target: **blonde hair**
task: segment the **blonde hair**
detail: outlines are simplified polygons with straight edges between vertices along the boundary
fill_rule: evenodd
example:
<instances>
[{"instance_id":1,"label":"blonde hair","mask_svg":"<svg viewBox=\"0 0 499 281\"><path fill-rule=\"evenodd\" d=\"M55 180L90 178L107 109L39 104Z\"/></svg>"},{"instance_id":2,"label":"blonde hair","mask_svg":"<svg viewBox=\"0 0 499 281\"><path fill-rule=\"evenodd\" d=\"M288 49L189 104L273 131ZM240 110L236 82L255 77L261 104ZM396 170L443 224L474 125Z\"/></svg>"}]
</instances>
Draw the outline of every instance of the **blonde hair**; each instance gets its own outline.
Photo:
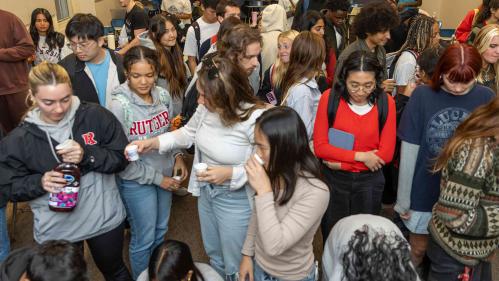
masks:
<instances>
[{"instance_id":1,"label":"blonde hair","mask_svg":"<svg viewBox=\"0 0 499 281\"><path fill-rule=\"evenodd\" d=\"M489 48L490 44L494 37L499 36L499 25L495 24L490 24L483 27L479 32L475 38L473 44L477 49L481 56ZM495 78L495 84L496 90L499 89L499 61L492 65L488 63L488 68L482 68L477 78L478 82L482 83L486 82L485 77L490 66L493 70L493 74Z\"/></svg>"},{"instance_id":2,"label":"blonde hair","mask_svg":"<svg viewBox=\"0 0 499 281\"><path fill-rule=\"evenodd\" d=\"M71 81L69 76L66 70L61 66L57 64L45 62L42 63L32 68L29 74L29 84L32 95L36 94L39 86L52 85L63 84L67 83L71 87Z\"/></svg>"},{"instance_id":3,"label":"blonde hair","mask_svg":"<svg viewBox=\"0 0 499 281\"><path fill-rule=\"evenodd\" d=\"M69 76L66 70L61 66L57 64L47 62L43 62L38 65L32 68L29 74L28 79L30 90L26 103L30 107L27 112L32 110L37 107L34 97L38 91L38 87L47 85L68 84L71 88L71 81Z\"/></svg>"},{"instance_id":4,"label":"blonde hair","mask_svg":"<svg viewBox=\"0 0 499 281\"><path fill-rule=\"evenodd\" d=\"M274 88L280 86L282 82L284 76L287 70L289 63L284 63L280 60L279 56L274 65L273 71L275 72L272 76L271 74L272 79L271 84L272 84ZM287 39L292 41L292 43L297 36L298 36L299 32L295 30L290 30L283 32L278 36L278 40L283 39Z\"/></svg>"}]
</instances>

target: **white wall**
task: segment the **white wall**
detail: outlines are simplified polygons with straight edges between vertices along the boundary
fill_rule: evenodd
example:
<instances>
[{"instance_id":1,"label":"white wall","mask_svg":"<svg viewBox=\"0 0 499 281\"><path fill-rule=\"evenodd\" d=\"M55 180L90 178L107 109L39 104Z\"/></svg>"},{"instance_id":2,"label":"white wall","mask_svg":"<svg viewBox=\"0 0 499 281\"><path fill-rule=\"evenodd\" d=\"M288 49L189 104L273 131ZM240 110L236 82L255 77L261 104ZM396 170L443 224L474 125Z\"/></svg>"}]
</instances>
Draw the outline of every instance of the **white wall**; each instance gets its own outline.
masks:
<instances>
[{"instance_id":1,"label":"white wall","mask_svg":"<svg viewBox=\"0 0 499 281\"><path fill-rule=\"evenodd\" d=\"M430 15L435 15L443 21L443 28L454 28L457 26L468 11L480 5L481 0L424 0L422 8L430 13ZM106 26L110 25L111 18L110 9L116 8L120 8L119 0L68 0L72 9L72 13L76 13L80 12L87 13L91 13L97 16L103 23ZM14 13L20 17L25 24L29 25L30 16L32 10L39 7L43 7L50 11L55 20L56 8L53 0L0 0L0 8ZM54 27L58 30L64 30L66 22L64 21L59 23Z\"/></svg>"},{"instance_id":2,"label":"white wall","mask_svg":"<svg viewBox=\"0 0 499 281\"><path fill-rule=\"evenodd\" d=\"M16 14L28 27L30 22L31 12L36 8L44 8L51 12L54 23L54 28L62 33L66 27L67 20L58 22L56 16L55 0L0 0L0 8ZM115 8L120 8L119 0L67 0L70 7L70 14L81 13L90 13L97 16L102 21L105 26L109 26L111 19L110 9Z\"/></svg>"},{"instance_id":3,"label":"white wall","mask_svg":"<svg viewBox=\"0 0 499 281\"><path fill-rule=\"evenodd\" d=\"M427 11L430 15L434 15L438 18L443 21L443 28L455 29L459 24L469 10L476 8L481 4L482 0L423 0L423 4L421 8Z\"/></svg>"}]
</instances>

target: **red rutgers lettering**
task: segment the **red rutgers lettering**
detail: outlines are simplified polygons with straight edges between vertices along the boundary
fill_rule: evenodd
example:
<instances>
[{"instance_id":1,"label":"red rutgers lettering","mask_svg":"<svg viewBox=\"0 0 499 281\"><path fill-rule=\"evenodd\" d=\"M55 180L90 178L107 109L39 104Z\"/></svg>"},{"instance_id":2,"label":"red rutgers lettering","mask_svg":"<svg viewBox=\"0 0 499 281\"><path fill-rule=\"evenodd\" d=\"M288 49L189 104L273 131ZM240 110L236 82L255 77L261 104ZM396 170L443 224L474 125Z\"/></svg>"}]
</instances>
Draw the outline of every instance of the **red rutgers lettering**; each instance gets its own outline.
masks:
<instances>
[{"instance_id":1,"label":"red rutgers lettering","mask_svg":"<svg viewBox=\"0 0 499 281\"><path fill-rule=\"evenodd\" d=\"M133 122L129 130L129 135L143 135L148 134L161 129L169 125L170 124L169 115L168 111L164 111L160 113L149 119L142 120Z\"/></svg>"},{"instance_id":2,"label":"red rutgers lettering","mask_svg":"<svg viewBox=\"0 0 499 281\"><path fill-rule=\"evenodd\" d=\"M90 132L83 134L82 137L86 145L93 145L97 144L97 141L95 140L95 136L94 132Z\"/></svg>"}]
</instances>

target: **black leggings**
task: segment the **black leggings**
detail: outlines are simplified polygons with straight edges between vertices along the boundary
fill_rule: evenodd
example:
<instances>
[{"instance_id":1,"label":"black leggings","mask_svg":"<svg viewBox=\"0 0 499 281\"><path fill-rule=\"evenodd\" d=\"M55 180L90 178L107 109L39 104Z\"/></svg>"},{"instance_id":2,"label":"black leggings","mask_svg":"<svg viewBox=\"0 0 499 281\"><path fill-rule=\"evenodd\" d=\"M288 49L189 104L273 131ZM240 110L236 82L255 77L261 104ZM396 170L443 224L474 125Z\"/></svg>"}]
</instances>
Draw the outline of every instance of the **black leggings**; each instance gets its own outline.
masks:
<instances>
[{"instance_id":1,"label":"black leggings","mask_svg":"<svg viewBox=\"0 0 499 281\"><path fill-rule=\"evenodd\" d=\"M123 250L124 234L124 222L120 226L110 231L86 240L87 244L89 248L95 263L103 275L106 281L131 281L132 279L128 270L124 263L122 254ZM83 246L83 242L78 242L77 245Z\"/></svg>"}]
</instances>

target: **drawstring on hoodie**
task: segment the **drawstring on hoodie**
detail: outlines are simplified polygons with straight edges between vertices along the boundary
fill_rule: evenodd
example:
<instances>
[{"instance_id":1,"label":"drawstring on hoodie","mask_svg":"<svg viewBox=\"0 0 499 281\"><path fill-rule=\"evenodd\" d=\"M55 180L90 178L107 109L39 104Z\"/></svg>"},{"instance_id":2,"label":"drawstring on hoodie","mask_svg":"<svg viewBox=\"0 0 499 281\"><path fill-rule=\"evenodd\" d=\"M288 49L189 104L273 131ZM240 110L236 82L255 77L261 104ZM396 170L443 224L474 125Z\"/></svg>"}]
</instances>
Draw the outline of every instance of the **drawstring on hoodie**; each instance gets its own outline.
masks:
<instances>
[{"instance_id":1,"label":"drawstring on hoodie","mask_svg":"<svg viewBox=\"0 0 499 281\"><path fill-rule=\"evenodd\" d=\"M44 130L45 134L46 132L47 137L50 147L52 153L58 164L61 164L61 162L55 151L53 144L51 140L51 138L48 132ZM72 129L70 132L70 139L74 140L73 136Z\"/></svg>"}]
</instances>

